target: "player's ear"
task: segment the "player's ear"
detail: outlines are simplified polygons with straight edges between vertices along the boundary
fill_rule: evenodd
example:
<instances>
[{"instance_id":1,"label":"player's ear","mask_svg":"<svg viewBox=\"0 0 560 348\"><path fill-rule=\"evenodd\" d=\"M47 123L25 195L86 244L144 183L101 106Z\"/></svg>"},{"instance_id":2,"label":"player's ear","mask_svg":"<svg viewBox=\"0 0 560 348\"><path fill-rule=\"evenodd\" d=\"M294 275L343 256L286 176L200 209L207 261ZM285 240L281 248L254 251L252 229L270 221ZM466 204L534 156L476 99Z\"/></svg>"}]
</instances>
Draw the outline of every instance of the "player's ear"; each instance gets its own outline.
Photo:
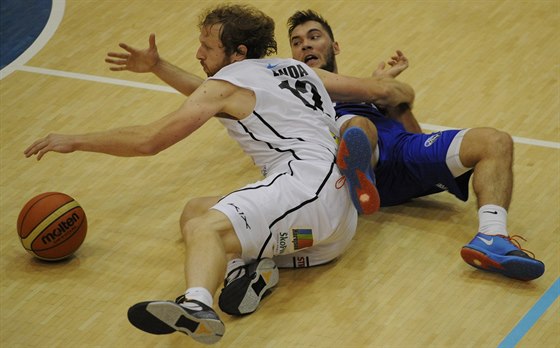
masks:
<instances>
[{"instance_id":1,"label":"player's ear","mask_svg":"<svg viewBox=\"0 0 560 348\"><path fill-rule=\"evenodd\" d=\"M335 55L338 55L340 53L340 49L339 45L337 41L336 40L333 44L333 50Z\"/></svg>"},{"instance_id":2,"label":"player's ear","mask_svg":"<svg viewBox=\"0 0 560 348\"><path fill-rule=\"evenodd\" d=\"M232 60L235 61L239 61L243 60L247 58L247 52L248 50L246 46L242 44L240 45L238 45L234 52L232 56Z\"/></svg>"}]
</instances>

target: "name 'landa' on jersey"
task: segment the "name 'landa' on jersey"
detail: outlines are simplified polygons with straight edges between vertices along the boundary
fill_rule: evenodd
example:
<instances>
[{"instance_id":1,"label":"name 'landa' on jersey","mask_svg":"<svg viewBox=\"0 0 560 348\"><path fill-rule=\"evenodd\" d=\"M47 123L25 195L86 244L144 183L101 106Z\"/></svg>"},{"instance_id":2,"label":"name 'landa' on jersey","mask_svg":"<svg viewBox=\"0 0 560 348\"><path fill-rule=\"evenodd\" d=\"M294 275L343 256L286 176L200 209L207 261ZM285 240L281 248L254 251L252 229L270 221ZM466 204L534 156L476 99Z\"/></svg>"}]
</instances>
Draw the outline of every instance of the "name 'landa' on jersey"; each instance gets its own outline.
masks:
<instances>
[{"instance_id":1,"label":"name 'landa' on jersey","mask_svg":"<svg viewBox=\"0 0 560 348\"><path fill-rule=\"evenodd\" d=\"M277 70L273 70L274 77L275 76L280 76L284 75L289 76L295 79L297 79L304 76L309 75L307 71L300 65L299 64L297 65L292 65Z\"/></svg>"}]
</instances>

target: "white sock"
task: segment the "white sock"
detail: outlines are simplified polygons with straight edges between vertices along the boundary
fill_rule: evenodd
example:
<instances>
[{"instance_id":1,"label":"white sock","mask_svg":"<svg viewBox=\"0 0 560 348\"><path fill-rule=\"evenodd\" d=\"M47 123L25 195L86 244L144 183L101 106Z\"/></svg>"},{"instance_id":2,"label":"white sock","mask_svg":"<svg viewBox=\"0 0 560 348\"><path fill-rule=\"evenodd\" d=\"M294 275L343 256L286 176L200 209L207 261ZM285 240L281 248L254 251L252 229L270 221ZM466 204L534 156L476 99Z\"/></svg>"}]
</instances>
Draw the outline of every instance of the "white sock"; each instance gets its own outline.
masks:
<instances>
[{"instance_id":1,"label":"white sock","mask_svg":"<svg viewBox=\"0 0 560 348\"><path fill-rule=\"evenodd\" d=\"M226 274L226 279L228 283L233 280L237 278L241 275L243 275L236 272L231 272L234 270L244 265L245 265L245 263L243 259L237 258L229 261L227 265Z\"/></svg>"},{"instance_id":2,"label":"white sock","mask_svg":"<svg viewBox=\"0 0 560 348\"><path fill-rule=\"evenodd\" d=\"M213 305L213 297L207 289L202 287L193 287L186 290L185 294L185 298L188 300L196 300L205 304L210 307L214 306ZM185 307L189 308L189 303L184 303ZM197 306L195 306L199 308L193 308L191 309L196 309L200 308Z\"/></svg>"},{"instance_id":3,"label":"white sock","mask_svg":"<svg viewBox=\"0 0 560 348\"><path fill-rule=\"evenodd\" d=\"M482 206L478 211L479 223L479 232L484 234L491 235L503 235L508 236L507 227L507 211L502 207L495 205L490 204Z\"/></svg>"}]
</instances>

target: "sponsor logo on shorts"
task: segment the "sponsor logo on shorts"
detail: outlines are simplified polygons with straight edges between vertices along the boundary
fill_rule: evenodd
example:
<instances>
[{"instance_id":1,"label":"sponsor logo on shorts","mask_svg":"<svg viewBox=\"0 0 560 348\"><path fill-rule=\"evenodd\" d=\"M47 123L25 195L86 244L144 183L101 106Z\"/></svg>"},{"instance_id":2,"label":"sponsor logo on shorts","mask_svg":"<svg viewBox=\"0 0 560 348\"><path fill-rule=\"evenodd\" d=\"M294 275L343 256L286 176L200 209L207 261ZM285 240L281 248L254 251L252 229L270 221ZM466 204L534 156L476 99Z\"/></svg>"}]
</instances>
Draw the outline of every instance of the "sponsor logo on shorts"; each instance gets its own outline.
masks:
<instances>
[{"instance_id":1,"label":"sponsor logo on shorts","mask_svg":"<svg viewBox=\"0 0 560 348\"><path fill-rule=\"evenodd\" d=\"M425 141L424 145L425 147L429 147L434 144L437 140L442 134L441 132L437 132L432 135Z\"/></svg>"},{"instance_id":2,"label":"sponsor logo on shorts","mask_svg":"<svg viewBox=\"0 0 560 348\"><path fill-rule=\"evenodd\" d=\"M442 190L447 191L448 189L448 187L441 183L439 183L435 185L437 187L441 189Z\"/></svg>"},{"instance_id":3,"label":"sponsor logo on shorts","mask_svg":"<svg viewBox=\"0 0 560 348\"><path fill-rule=\"evenodd\" d=\"M295 249L296 250L305 248L310 247L313 245L313 238L312 229L309 229L299 228L297 229L292 229L294 250Z\"/></svg>"},{"instance_id":4,"label":"sponsor logo on shorts","mask_svg":"<svg viewBox=\"0 0 560 348\"><path fill-rule=\"evenodd\" d=\"M278 250L278 254L283 254L288 246L288 242L289 236L288 232L281 232L279 233Z\"/></svg>"},{"instance_id":5,"label":"sponsor logo on shorts","mask_svg":"<svg viewBox=\"0 0 560 348\"><path fill-rule=\"evenodd\" d=\"M249 230L251 229L250 225L248 223L247 218L244 212L238 207L235 204L231 203L227 203L230 205L234 207L241 218L245 223L245 228Z\"/></svg>"},{"instance_id":6,"label":"sponsor logo on shorts","mask_svg":"<svg viewBox=\"0 0 560 348\"><path fill-rule=\"evenodd\" d=\"M299 256L293 258L294 266L296 268L301 268L310 267L309 258L307 257Z\"/></svg>"}]
</instances>

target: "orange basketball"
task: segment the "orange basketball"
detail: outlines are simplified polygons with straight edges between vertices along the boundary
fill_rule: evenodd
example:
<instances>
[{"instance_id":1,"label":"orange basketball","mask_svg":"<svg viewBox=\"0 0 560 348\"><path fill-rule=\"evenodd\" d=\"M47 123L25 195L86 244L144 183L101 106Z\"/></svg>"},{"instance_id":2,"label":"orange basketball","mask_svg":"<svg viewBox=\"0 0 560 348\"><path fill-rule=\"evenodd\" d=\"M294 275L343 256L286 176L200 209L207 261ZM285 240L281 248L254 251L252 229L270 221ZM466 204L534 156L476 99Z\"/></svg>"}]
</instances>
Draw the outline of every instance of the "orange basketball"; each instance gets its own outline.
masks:
<instances>
[{"instance_id":1,"label":"orange basketball","mask_svg":"<svg viewBox=\"0 0 560 348\"><path fill-rule=\"evenodd\" d=\"M73 254L80 246L86 237L87 227L87 219L85 213L79 203L69 196L63 193L53 192L47 192L33 198L25 204L18 217L17 226L17 231L23 247L34 256L41 259L50 261L61 260Z\"/></svg>"}]
</instances>

